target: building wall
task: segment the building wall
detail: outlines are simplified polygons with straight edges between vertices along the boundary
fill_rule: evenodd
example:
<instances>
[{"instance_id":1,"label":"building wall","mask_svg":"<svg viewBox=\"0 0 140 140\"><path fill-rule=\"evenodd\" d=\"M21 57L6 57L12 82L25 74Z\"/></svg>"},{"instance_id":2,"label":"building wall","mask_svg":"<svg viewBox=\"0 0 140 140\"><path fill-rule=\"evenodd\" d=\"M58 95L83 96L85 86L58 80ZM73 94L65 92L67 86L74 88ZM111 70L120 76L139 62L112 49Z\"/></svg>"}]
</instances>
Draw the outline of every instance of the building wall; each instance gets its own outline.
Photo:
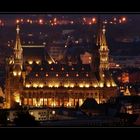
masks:
<instances>
[{"instance_id":1,"label":"building wall","mask_svg":"<svg viewBox=\"0 0 140 140\"><path fill-rule=\"evenodd\" d=\"M116 87L112 87L110 88L101 88L103 89L98 88L82 89L78 88L73 89L67 88L68 89L62 88L64 89L59 88L45 89L24 89L22 93L20 94L22 97L21 101L22 105L41 107L45 106L54 107L58 107L62 106L69 107L75 107L79 102L79 106L81 106L85 100L85 99L89 97L94 98L95 98L98 103L102 103L107 101L110 97L115 96L116 96Z\"/></svg>"}]
</instances>

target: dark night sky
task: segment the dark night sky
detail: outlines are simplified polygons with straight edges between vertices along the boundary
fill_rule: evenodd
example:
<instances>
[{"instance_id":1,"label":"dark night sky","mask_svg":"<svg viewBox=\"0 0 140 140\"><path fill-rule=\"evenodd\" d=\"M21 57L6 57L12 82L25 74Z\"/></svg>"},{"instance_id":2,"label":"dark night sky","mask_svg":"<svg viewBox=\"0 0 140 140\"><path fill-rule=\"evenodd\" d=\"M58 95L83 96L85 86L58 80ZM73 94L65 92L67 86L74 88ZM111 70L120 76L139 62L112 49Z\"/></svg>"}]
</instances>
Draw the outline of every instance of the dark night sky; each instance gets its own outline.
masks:
<instances>
[{"instance_id":1,"label":"dark night sky","mask_svg":"<svg viewBox=\"0 0 140 140\"><path fill-rule=\"evenodd\" d=\"M83 14L67 14L63 13L59 14L53 13L55 14L35 14L37 13L33 14L28 14L25 13L21 14L0 14L0 18L9 19L13 19L21 17L25 18L28 17L33 17L31 18L36 17L34 18L41 17L49 17L51 15L56 16L60 17L58 16L62 16L64 15L71 18L75 18L80 17L87 16L91 17L89 16L97 16L97 14L87 14L89 13ZM104 18L117 17L126 16L131 19L138 21L140 21L140 13L138 14L100 14L103 18L106 17Z\"/></svg>"}]
</instances>

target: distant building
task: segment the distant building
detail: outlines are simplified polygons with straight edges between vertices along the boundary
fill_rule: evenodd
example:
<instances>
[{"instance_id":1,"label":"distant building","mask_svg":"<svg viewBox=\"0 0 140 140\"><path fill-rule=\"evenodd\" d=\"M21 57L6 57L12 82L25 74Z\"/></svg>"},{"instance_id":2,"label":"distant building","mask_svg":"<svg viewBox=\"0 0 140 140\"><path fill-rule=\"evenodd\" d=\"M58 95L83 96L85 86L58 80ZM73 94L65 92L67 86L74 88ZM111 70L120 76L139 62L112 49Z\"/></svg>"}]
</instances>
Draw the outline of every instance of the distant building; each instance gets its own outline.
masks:
<instances>
[{"instance_id":1,"label":"distant building","mask_svg":"<svg viewBox=\"0 0 140 140\"><path fill-rule=\"evenodd\" d=\"M84 64L91 64L92 56L93 55L87 52L85 52L85 53L80 55L80 57L83 65Z\"/></svg>"},{"instance_id":2,"label":"distant building","mask_svg":"<svg viewBox=\"0 0 140 140\"><path fill-rule=\"evenodd\" d=\"M133 85L137 83L140 83L140 69L133 68L131 69L127 69L127 73L126 70L124 73L123 69L118 75L118 79L117 79L120 83L125 84L129 84L127 83L132 84L133 84Z\"/></svg>"},{"instance_id":3,"label":"distant building","mask_svg":"<svg viewBox=\"0 0 140 140\"><path fill-rule=\"evenodd\" d=\"M105 28L100 26L98 31L97 44L94 46L90 64L84 64L74 63L69 59L67 60L68 62L56 64L53 60L49 53L43 50L45 48L42 46L22 46L20 41L19 32L19 28L17 25L17 32L16 41L14 49L13 59L7 59L6 72L6 87L5 85L6 102L5 107L9 108L13 107L15 101L21 105L33 107L35 106L38 107L48 106L51 107L58 107L62 106L67 107L74 107L77 103L81 105L87 97L94 98L98 103L102 103L107 101L111 97L116 95L117 86L112 77L109 70L109 51L106 40L105 33ZM83 60L87 62L87 59L83 59Z\"/></svg>"},{"instance_id":4,"label":"distant building","mask_svg":"<svg viewBox=\"0 0 140 140\"><path fill-rule=\"evenodd\" d=\"M122 83L129 83L129 73L127 72L123 72L121 77Z\"/></svg>"},{"instance_id":5,"label":"distant building","mask_svg":"<svg viewBox=\"0 0 140 140\"><path fill-rule=\"evenodd\" d=\"M115 62L120 65L121 68L129 68L127 67L132 68L140 68L140 57L138 56L112 56Z\"/></svg>"},{"instance_id":6,"label":"distant building","mask_svg":"<svg viewBox=\"0 0 140 140\"><path fill-rule=\"evenodd\" d=\"M62 42L53 42L55 43L48 44L48 47L47 45L46 49L50 55L54 60L54 61L58 61L62 59L63 58L64 48L64 43Z\"/></svg>"},{"instance_id":7,"label":"distant building","mask_svg":"<svg viewBox=\"0 0 140 140\"><path fill-rule=\"evenodd\" d=\"M112 100L111 102L111 106L117 105L116 106L117 108L117 106L119 107L118 110L120 113L136 114L140 114L140 96L130 96L124 95L126 96L120 96L110 99Z\"/></svg>"}]
</instances>

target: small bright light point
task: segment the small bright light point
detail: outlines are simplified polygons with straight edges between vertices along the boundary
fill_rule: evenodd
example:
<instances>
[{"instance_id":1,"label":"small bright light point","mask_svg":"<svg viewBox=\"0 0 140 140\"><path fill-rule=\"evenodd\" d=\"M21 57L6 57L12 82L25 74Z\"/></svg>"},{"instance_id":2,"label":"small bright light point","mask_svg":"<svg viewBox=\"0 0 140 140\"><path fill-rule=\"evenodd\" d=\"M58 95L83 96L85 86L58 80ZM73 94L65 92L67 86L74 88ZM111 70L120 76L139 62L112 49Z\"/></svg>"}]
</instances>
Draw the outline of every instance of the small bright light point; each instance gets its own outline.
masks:
<instances>
[{"instance_id":1,"label":"small bright light point","mask_svg":"<svg viewBox=\"0 0 140 140\"><path fill-rule=\"evenodd\" d=\"M20 22L18 18L16 21L16 23L19 23Z\"/></svg>"},{"instance_id":2,"label":"small bright light point","mask_svg":"<svg viewBox=\"0 0 140 140\"><path fill-rule=\"evenodd\" d=\"M71 25L72 24L75 22L71 21Z\"/></svg>"},{"instance_id":3,"label":"small bright light point","mask_svg":"<svg viewBox=\"0 0 140 140\"><path fill-rule=\"evenodd\" d=\"M52 112L53 116L55 113L54 109Z\"/></svg>"},{"instance_id":4,"label":"small bright light point","mask_svg":"<svg viewBox=\"0 0 140 140\"><path fill-rule=\"evenodd\" d=\"M43 24L43 20L41 19L39 19L39 23L42 24Z\"/></svg>"},{"instance_id":5,"label":"small bright light point","mask_svg":"<svg viewBox=\"0 0 140 140\"><path fill-rule=\"evenodd\" d=\"M86 21L86 18L83 18L84 21Z\"/></svg>"},{"instance_id":6,"label":"small bright light point","mask_svg":"<svg viewBox=\"0 0 140 140\"><path fill-rule=\"evenodd\" d=\"M126 21L126 17L124 17L123 16L122 21Z\"/></svg>"},{"instance_id":7,"label":"small bright light point","mask_svg":"<svg viewBox=\"0 0 140 140\"><path fill-rule=\"evenodd\" d=\"M92 18L92 20L95 24L96 21L96 18Z\"/></svg>"},{"instance_id":8,"label":"small bright light point","mask_svg":"<svg viewBox=\"0 0 140 140\"><path fill-rule=\"evenodd\" d=\"M116 18L112 19L115 21L118 19Z\"/></svg>"},{"instance_id":9,"label":"small bright light point","mask_svg":"<svg viewBox=\"0 0 140 140\"><path fill-rule=\"evenodd\" d=\"M54 18L54 22L56 22L57 18Z\"/></svg>"},{"instance_id":10,"label":"small bright light point","mask_svg":"<svg viewBox=\"0 0 140 140\"><path fill-rule=\"evenodd\" d=\"M119 23L122 23L122 20L120 18Z\"/></svg>"}]
</instances>

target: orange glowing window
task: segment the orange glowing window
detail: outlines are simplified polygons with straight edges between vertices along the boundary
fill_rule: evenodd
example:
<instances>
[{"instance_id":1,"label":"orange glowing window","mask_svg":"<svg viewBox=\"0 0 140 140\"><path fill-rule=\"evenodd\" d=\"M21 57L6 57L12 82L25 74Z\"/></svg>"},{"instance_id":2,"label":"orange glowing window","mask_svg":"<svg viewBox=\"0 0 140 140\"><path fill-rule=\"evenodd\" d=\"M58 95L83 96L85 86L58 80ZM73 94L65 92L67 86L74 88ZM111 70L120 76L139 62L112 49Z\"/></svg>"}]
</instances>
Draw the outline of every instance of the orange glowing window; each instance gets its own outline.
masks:
<instances>
[{"instance_id":1,"label":"orange glowing window","mask_svg":"<svg viewBox=\"0 0 140 140\"><path fill-rule=\"evenodd\" d=\"M52 70L54 70L53 66L51 69Z\"/></svg>"},{"instance_id":2,"label":"orange glowing window","mask_svg":"<svg viewBox=\"0 0 140 140\"><path fill-rule=\"evenodd\" d=\"M70 76L68 75L70 74L66 74L66 77Z\"/></svg>"},{"instance_id":3,"label":"orange glowing window","mask_svg":"<svg viewBox=\"0 0 140 140\"><path fill-rule=\"evenodd\" d=\"M46 72L46 77L48 77L48 74Z\"/></svg>"},{"instance_id":4,"label":"orange glowing window","mask_svg":"<svg viewBox=\"0 0 140 140\"><path fill-rule=\"evenodd\" d=\"M40 75L36 74L34 75L37 77Z\"/></svg>"},{"instance_id":5,"label":"orange glowing window","mask_svg":"<svg viewBox=\"0 0 140 140\"><path fill-rule=\"evenodd\" d=\"M20 22L18 18L16 21L16 23L19 23Z\"/></svg>"},{"instance_id":6,"label":"orange glowing window","mask_svg":"<svg viewBox=\"0 0 140 140\"><path fill-rule=\"evenodd\" d=\"M44 68L39 69L42 71L43 69Z\"/></svg>"},{"instance_id":7,"label":"orange glowing window","mask_svg":"<svg viewBox=\"0 0 140 140\"><path fill-rule=\"evenodd\" d=\"M86 74L86 77L90 76L88 75L90 74Z\"/></svg>"},{"instance_id":8,"label":"orange glowing window","mask_svg":"<svg viewBox=\"0 0 140 140\"><path fill-rule=\"evenodd\" d=\"M61 69L62 70L64 70L63 66Z\"/></svg>"},{"instance_id":9,"label":"orange glowing window","mask_svg":"<svg viewBox=\"0 0 140 140\"><path fill-rule=\"evenodd\" d=\"M92 18L92 21L95 22L96 22L96 18Z\"/></svg>"},{"instance_id":10,"label":"orange glowing window","mask_svg":"<svg viewBox=\"0 0 140 140\"><path fill-rule=\"evenodd\" d=\"M56 74L56 78L57 77L60 75Z\"/></svg>"}]
</instances>

